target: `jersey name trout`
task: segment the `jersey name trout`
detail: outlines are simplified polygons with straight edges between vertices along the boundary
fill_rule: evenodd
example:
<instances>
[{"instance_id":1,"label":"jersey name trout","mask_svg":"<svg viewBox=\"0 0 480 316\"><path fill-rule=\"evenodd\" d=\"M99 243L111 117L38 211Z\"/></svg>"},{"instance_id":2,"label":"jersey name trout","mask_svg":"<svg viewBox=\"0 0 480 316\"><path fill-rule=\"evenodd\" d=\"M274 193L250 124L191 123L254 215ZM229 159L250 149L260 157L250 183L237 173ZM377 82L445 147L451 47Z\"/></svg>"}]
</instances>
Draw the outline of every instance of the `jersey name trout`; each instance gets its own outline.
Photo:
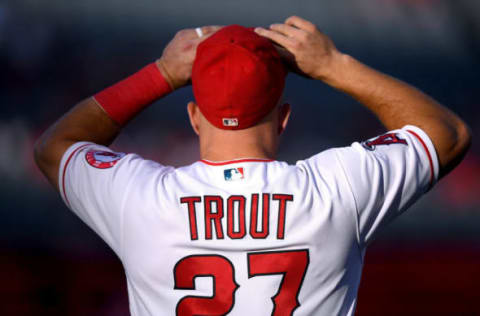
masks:
<instances>
[{"instance_id":1,"label":"jersey name trout","mask_svg":"<svg viewBox=\"0 0 480 316\"><path fill-rule=\"evenodd\" d=\"M293 201L293 195L289 194L285 194L255 193L248 197L241 195L232 195L227 198L216 195L194 196L181 197L180 202L188 212L190 236L191 240L199 240L198 228L197 224L203 213L204 227L204 239L208 240L217 239L224 239L226 235L229 239L242 239L248 234L251 238L258 239L266 239L270 234L270 221L271 215L277 215L277 222L275 236L278 239L285 239L285 225L288 202ZM249 223L246 222L249 217Z\"/></svg>"}]
</instances>

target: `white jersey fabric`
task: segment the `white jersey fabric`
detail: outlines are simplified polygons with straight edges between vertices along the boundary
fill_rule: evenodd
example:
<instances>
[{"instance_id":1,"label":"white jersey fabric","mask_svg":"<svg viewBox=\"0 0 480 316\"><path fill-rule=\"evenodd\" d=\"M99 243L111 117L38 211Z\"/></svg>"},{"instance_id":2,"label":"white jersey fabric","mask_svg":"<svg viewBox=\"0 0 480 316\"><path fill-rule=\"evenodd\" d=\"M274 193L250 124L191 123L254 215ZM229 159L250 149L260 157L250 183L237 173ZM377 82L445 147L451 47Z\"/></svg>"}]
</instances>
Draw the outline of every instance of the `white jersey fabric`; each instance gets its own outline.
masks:
<instances>
[{"instance_id":1,"label":"white jersey fabric","mask_svg":"<svg viewBox=\"0 0 480 316\"><path fill-rule=\"evenodd\" d=\"M433 185L438 176L438 161L432 141L420 128L407 126L362 143L357 142L348 147L330 149L292 165L285 162L256 159L243 159L227 162L198 161L182 168L167 167L134 154L113 153L108 147L83 142L72 145L62 159L59 176L59 187L65 203L113 249L123 263L127 279L131 315L233 315L237 316L294 315L353 315L366 247L379 230L408 207Z\"/></svg>"}]
</instances>

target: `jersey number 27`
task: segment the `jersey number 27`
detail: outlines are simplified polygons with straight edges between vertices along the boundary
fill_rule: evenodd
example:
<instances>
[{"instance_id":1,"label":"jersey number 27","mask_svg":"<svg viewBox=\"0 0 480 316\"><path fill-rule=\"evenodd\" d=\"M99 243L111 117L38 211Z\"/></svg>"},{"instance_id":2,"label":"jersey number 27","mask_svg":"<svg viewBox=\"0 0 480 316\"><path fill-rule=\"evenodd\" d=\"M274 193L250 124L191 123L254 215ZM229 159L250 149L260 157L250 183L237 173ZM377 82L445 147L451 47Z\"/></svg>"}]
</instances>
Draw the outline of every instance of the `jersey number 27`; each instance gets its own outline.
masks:
<instances>
[{"instance_id":1,"label":"jersey number 27","mask_svg":"<svg viewBox=\"0 0 480 316\"><path fill-rule=\"evenodd\" d=\"M208 276L213 277L213 297L184 296L176 305L176 315L181 316L208 315L227 315L234 306L234 300L235 292L239 287L235 280L233 264L225 257L220 255L193 255L182 258L175 266L174 271L175 289L195 290L194 278ZM272 298L274 306L271 316L291 316L296 308L300 305L298 299L299 294L309 262L309 253L307 249L272 252L253 252L247 254L248 274L249 278L262 275L283 275L278 291Z\"/></svg>"}]
</instances>

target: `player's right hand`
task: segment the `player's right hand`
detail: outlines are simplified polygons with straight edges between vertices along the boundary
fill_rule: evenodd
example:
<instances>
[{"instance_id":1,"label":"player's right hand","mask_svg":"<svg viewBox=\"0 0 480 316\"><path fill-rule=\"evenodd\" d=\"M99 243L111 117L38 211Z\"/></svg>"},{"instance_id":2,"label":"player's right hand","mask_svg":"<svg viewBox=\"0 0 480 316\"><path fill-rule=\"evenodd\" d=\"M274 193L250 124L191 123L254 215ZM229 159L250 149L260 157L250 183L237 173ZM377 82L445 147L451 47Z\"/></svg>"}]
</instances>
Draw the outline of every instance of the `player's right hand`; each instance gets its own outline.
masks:
<instances>
[{"instance_id":1,"label":"player's right hand","mask_svg":"<svg viewBox=\"0 0 480 316\"><path fill-rule=\"evenodd\" d=\"M188 29L180 30L168 44L164 50L162 56L156 62L162 73L173 89L177 89L189 83L191 78L192 68L196 53L196 49L199 44L222 27L223 26L203 26L202 29L203 36L199 37L195 29Z\"/></svg>"},{"instance_id":2,"label":"player's right hand","mask_svg":"<svg viewBox=\"0 0 480 316\"><path fill-rule=\"evenodd\" d=\"M291 16L285 20L284 24L272 24L269 29L259 27L255 29L256 33L269 39L276 44L281 46L278 50L281 55L294 70L315 79L323 80L333 72L335 60L341 55L330 38L317 29L315 25L305 19L295 16Z\"/></svg>"}]
</instances>

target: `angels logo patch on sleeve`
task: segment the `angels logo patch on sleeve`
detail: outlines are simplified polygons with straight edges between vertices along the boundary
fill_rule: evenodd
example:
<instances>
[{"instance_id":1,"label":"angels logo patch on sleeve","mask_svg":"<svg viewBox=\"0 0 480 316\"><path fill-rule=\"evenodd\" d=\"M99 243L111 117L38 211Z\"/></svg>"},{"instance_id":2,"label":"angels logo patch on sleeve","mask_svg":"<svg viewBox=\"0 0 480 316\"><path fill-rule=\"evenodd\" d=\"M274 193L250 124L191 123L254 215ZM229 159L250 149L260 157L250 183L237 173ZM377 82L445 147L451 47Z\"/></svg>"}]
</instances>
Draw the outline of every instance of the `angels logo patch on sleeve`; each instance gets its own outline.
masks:
<instances>
[{"instance_id":1,"label":"angels logo patch on sleeve","mask_svg":"<svg viewBox=\"0 0 480 316\"><path fill-rule=\"evenodd\" d=\"M394 133L386 133L388 134L381 135L369 140L362 143L363 147L367 149L372 151L375 150L376 146L381 145L399 144L408 145L406 140L399 137L398 134Z\"/></svg>"},{"instance_id":2,"label":"angels logo patch on sleeve","mask_svg":"<svg viewBox=\"0 0 480 316\"><path fill-rule=\"evenodd\" d=\"M101 169L105 169L113 167L121 158L125 156L125 153L120 153L105 151L94 150L90 150L85 155L87 162L93 167Z\"/></svg>"}]
</instances>

